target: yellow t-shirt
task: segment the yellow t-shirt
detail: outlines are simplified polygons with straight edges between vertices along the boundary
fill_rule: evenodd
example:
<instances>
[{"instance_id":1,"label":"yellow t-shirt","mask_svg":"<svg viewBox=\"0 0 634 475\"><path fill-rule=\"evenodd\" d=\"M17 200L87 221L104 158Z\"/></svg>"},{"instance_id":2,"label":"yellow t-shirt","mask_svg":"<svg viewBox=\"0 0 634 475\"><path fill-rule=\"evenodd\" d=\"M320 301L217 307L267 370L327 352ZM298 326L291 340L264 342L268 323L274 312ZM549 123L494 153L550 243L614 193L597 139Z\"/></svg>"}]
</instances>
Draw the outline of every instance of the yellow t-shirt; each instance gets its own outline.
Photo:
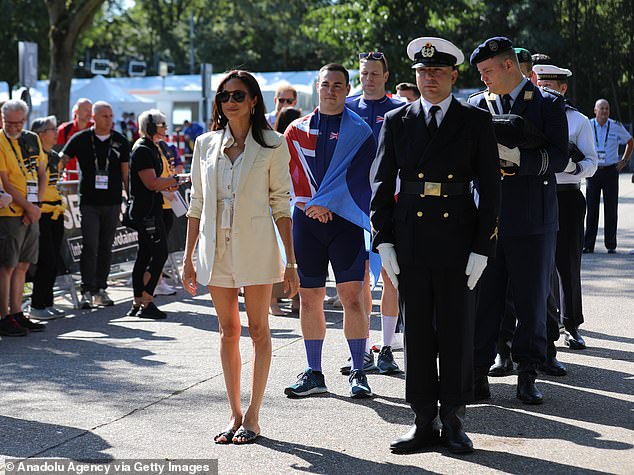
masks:
<instances>
[{"instance_id":1,"label":"yellow t-shirt","mask_svg":"<svg viewBox=\"0 0 634 475\"><path fill-rule=\"evenodd\" d=\"M170 165L167 159L160 148L159 148L161 156L163 168L163 170L161 174L161 177L168 177L171 175L170 170ZM170 205L169 201L165 195L163 195L163 204L162 209L171 209L171 205Z\"/></svg>"},{"instance_id":2,"label":"yellow t-shirt","mask_svg":"<svg viewBox=\"0 0 634 475\"><path fill-rule=\"evenodd\" d=\"M27 134L34 135L39 147L39 153L32 154L32 159L26 162L34 162L28 167L23 158L18 139L9 139L3 131L0 134L0 172L7 172L9 183L13 186L26 198L27 194L27 180L38 181L37 169L40 163L48 164L47 157L43 150L38 136L28 131L23 131L23 134ZM8 217L22 216L25 211L13 201L10 206L0 209L0 216L10 216Z\"/></svg>"},{"instance_id":3,"label":"yellow t-shirt","mask_svg":"<svg viewBox=\"0 0 634 475\"><path fill-rule=\"evenodd\" d=\"M52 161L48 160L48 165L46 171L47 186L44 194L43 201L49 202L53 202L61 200L61 196L57 187L57 182L59 178L59 169L51 171L50 165Z\"/></svg>"}]
</instances>

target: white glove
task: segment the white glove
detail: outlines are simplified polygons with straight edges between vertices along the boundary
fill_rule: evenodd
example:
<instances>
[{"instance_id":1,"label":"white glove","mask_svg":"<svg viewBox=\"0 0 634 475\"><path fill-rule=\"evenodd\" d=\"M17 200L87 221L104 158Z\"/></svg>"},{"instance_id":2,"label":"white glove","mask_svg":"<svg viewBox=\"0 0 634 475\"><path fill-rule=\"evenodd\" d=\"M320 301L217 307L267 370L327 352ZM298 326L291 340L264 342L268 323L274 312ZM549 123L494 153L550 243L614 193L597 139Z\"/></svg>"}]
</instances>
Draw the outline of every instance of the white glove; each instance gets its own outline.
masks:
<instances>
[{"instance_id":1,"label":"white glove","mask_svg":"<svg viewBox=\"0 0 634 475\"><path fill-rule=\"evenodd\" d=\"M382 266L385 270L390 280L396 289L398 289L398 280L396 275L400 273L400 269L397 261L397 257L396 252L392 243L380 243L377 247L382 262Z\"/></svg>"},{"instance_id":2,"label":"white glove","mask_svg":"<svg viewBox=\"0 0 634 475\"><path fill-rule=\"evenodd\" d=\"M499 158L502 161L510 162L520 167L520 150L516 147L511 149L501 144L498 144L498 148Z\"/></svg>"},{"instance_id":3,"label":"white glove","mask_svg":"<svg viewBox=\"0 0 634 475\"><path fill-rule=\"evenodd\" d=\"M466 268L465 274L469 277L467 283L468 289L473 290L474 289L483 272L487 265L488 257L472 252L471 252L469 256Z\"/></svg>"},{"instance_id":4,"label":"white glove","mask_svg":"<svg viewBox=\"0 0 634 475\"><path fill-rule=\"evenodd\" d=\"M0 208L3 208L8 206L13 200L12 196L10 194L0 190Z\"/></svg>"},{"instance_id":5,"label":"white glove","mask_svg":"<svg viewBox=\"0 0 634 475\"><path fill-rule=\"evenodd\" d=\"M570 159L566 167L563 171L563 172L570 173L574 173L576 170L576 164L571 160Z\"/></svg>"}]
</instances>

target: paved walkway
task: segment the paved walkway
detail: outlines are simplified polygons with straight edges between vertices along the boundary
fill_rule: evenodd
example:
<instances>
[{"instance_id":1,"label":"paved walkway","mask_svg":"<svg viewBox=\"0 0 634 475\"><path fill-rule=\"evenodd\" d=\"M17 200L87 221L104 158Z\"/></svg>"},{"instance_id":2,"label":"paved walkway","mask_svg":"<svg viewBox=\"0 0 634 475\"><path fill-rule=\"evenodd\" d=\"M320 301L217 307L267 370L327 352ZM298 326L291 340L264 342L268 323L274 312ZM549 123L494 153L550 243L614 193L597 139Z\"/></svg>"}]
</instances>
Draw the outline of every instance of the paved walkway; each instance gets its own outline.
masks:
<instances>
[{"instance_id":1,"label":"paved walkway","mask_svg":"<svg viewBox=\"0 0 634 475\"><path fill-rule=\"evenodd\" d=\"M467 413L467 428L477 450L472 455L457 457L443 449L406 456L391 455L388 441L404 432L413 419L404 401L404 378L369 375L375 398L356 402L349 398L347 380L337 370L347 356L340 311L330 310L323 364L330 395L302 400L288 400L281 392L305 366L305 356L297 317L272 317L273 360L261 421L263 436L253 447L215 446L211 437L228 422L228 410L218 352L218 325L208 296L191 298L181 290L175 297L157 299L162 309L171 313L168 320L156 322L121 316L128 309L131 290L121 285L112 287L118 305L110 309L74 312L67 318L49 322L46 332L0 341L0 457L66 457L79 459L166 458L218 458L220 473L271 474L299 472L360 474L397 473L634 473L634 256L626 252L634 248L634 188L629 175L622 177L618 255L608 255L597 245L597 253L584 257L583 276L586 323L582 328L589 347L586 351L569 351L559 342L560 358L569 369L567 378L544 377L538 380L547 401L538 407L524 406L515 399L515 377L493 379L491 403L471 406ZM243 327L243 381L246 386L250 375L248 329ZM380 319L372 317L372 341L380 340ZM402 353L396 353L398 362L402 364Z\"/></svg>"}]
</instances>

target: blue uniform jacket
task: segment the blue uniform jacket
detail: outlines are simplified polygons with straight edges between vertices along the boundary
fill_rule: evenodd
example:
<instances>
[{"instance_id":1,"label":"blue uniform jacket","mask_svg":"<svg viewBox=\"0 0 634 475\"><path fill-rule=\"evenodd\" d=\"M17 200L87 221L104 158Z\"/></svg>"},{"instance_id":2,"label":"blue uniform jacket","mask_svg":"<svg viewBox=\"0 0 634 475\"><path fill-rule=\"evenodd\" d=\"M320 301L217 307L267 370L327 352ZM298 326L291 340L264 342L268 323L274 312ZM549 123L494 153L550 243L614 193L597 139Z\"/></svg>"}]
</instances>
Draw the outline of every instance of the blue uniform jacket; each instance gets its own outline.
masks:
<instances>
[{"instance_id":1,"label":"blue uniform jacket","mask_svg":"<svg viewBox=\"0 0 634 475\"><path fill-rule=\"evenodd\" d=\"M568 162L568 129L563 97L543 90L527 82L515 101L510 112L521 116L543 131L550 144L544 149L520 149L521 157L520 166L515 175L502 177L499 231L499 237L526 236L554 231L558 230L558 211L555 173L563 170ZM470 97L468 103L488 111L487 101L495 102L495 95L484 91Z\"/></svg>"}]
</instances>

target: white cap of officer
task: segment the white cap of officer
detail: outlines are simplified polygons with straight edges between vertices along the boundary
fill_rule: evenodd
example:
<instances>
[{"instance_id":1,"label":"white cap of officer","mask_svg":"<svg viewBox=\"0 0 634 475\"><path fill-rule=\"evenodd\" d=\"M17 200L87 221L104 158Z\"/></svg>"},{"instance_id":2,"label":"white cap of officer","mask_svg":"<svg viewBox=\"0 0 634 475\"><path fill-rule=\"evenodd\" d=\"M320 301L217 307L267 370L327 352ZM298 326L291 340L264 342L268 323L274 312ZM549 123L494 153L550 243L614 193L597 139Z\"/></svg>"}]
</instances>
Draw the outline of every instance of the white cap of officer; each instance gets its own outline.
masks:
<instances>
[{"instance_id":1,"label":"white cap of officer","mask_svg":"<svg viewBox=\"0 0 634 475\"><path fill-rule=\"evenodd\" d=\"M570 70L553 65L545 64L540 65L536 65L532 68L539 80L564 80L573 75Z\"/></svg>"},{"instance_id":2,"label":"white cap of officer","mask_svg":"<svg viewBox=\"0 0 634 475\"><path fill-rule=\"evenodd\" d=\"M420 67L443 67L448 66L455 67L464 62L464 54L453 44L449 41L441 38L433 37L421 37L413 40L408 44L407 51L408 56L414 62L412 69Z\"/></svg>"}]
</instances>

